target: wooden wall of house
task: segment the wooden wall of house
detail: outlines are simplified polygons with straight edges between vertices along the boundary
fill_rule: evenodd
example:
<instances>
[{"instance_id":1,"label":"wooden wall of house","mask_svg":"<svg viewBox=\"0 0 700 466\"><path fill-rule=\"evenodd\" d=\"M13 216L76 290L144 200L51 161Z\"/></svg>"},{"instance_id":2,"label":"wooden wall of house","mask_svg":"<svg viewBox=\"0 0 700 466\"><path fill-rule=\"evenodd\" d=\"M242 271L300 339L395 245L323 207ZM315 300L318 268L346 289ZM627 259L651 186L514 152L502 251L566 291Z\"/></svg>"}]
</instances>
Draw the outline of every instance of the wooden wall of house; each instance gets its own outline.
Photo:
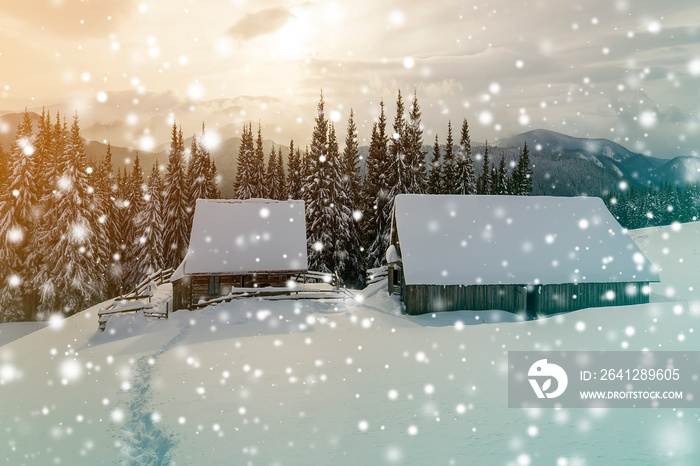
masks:
<instances>
[{"instance_id":1,"label":"wooden wall of house","mask_svg":"<svg viewBox=\"0 0 700 466\"><path fill-rule=\"evenodd\" d=\"M592 283L562 284L535 286L534 290L537 294L534 311L537 314L549 315L560 312L577 310L592 307L598 307L641 304L649 303L648 282L613 282L609 283Z\"/></svg>"},{"instance_id":2,"label":"wooden wall of house","mask_svg":"<svg viewBox=\"0 0 700 466\"><path fill-rule=\"evenodd\" d=\"M472 285L468 286L452 285L445 286L427 285L404 285L402 291L402 299L406 306L406 313L413 315L435 312L462 310L482 310L499 309L512 312L524 311L526 302L526 288L519 285Z\"/></svg>"},{"instance_id":3,"label":"wooden wall of house","mask_svg":"<svg viewBox=\"0 0 700 466\"><path fill-rule=\"evenodd\" d=\"M466 286L406 285L402 286L402 300L405 304L407 313L413 315L436 312L459 310L488 310L495 309L518 313L526 313L531 316L552 314L592 307L641 304L649 302L649 295L643 291L648 288L648 282L621 282L617 283L593 283L538 285L528 288L522 285L470 285Z\"/></svg>"},{"instance_id":4,"label":"wooden wall of house","mask_svg":"<svg viewBox=\"0 0 700 466\"><path fill-rule=\"evenodd\" d=\"M174 309L189 309L192 305L204 300L212 299L229 294L233 287L248 287L285 286L287 282L293 275L287 273L283 274L260 274L225 276L219 276L220 292L213 294L209 294L209 276L188 276L173 283L173 301Z\"/></svg>"},{"instance_id":5,"label":"wooden wall of house","mask_svg":"<svg viewBox=\"0 0 700 466\"><path fill-rule=\"evenodd\" d=\"M180 279L173 282L173 311L190 308L190 298L191 294L190 277L185 277Z\"/></svg>"}]
</instances>

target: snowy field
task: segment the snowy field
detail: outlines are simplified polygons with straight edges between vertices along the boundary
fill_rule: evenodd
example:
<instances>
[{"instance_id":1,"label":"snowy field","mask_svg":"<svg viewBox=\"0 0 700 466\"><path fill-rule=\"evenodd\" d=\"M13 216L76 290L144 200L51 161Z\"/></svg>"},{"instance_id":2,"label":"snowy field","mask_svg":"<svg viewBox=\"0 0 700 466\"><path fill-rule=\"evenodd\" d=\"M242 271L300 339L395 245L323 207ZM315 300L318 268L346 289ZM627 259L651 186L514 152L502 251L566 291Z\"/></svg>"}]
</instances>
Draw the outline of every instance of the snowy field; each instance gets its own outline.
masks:
<instances>
[{"instance_id":1,"label":"snowy field","mask_svg":"<svg viewBox=\"0 0 700 466\"><path fill-rule=\"evenodd\" d=\"M511 313L466 311L416 317L401 316L397 299L388 297L382 282L362 291L362 303L346 303L243 300L194 312L178 311L168 320L147 320L142 316L111 317L104 334L97 329L97 307L0 347L0 462L7 464L139 464L218 465L223 464L362 465L385 464L564 465L639 464L700 465L700 419L697 412L666 409L596 409L524 410L507 408L507 351L512 350L654 350L700 350L700 223L634 231L631 236L660 269L662 283L653 285L651 305L590 309L525 323ZM163 285L153 301L161 307L170 296L170 285Z\"/></svg>"},{"instance_id":2,"label":"snowy field","mask_svg":"<svg viewBox=\"0 0 700 466\"><path fill-rule=\"evenodd\" d=\"M18 339L30 334L47 326L47 322L15 322L11 323L0 323L0 346L4 345Z\"/></svg>"}]
</instances>

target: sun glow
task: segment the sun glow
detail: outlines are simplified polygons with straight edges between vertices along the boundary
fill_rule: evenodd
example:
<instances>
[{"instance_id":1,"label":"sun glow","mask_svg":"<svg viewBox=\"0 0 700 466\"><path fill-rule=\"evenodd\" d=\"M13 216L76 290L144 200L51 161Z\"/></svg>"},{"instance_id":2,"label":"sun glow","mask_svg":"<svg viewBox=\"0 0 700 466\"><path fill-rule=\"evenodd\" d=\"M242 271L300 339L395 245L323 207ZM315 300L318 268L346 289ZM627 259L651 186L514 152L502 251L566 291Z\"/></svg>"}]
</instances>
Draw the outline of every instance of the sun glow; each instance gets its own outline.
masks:
<instances>
[{"instance_id":1,"label":"sun glow","mask_svg":"<svg viewBox=\"0 0 700 466\"><path fill-rule=\"evenodd\" d=\"M274 35L274 41L272 53L283 59L290 60L299 59L303 57L307 51L305 48L305 43L308 34L309 26L300 15L295 15L295 17L289 20L286 25L279 30Z\"/></svg>"}]
</instances>

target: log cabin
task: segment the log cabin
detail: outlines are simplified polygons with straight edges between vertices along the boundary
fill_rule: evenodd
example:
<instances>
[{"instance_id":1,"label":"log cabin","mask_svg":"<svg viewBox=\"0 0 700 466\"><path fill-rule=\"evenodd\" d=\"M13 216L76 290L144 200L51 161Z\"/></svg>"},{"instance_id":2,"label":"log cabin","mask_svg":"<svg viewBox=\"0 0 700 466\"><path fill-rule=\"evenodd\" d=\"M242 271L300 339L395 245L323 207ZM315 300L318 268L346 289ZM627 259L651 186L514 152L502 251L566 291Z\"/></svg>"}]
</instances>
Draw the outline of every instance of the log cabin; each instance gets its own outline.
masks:
<instances>
[{"instance_id":1,"label":"log cabin","mask_svg":"<svg viewBox=\"0 0 700 466\"><path fill-rule=\"evenodd\" d=\"M659 282L658 272L619 224L599 198L471 195L407 195L396 195L391 235L390 291L397 290L408 314L412 315L453 310L503 310L522 314L529 318L590 307L640 304L649 302L649 282Z\"/></svg>"},{"instance_id":2,"label":"log cabin","mask_svg":"<svg viewBox=\"0 0 700 466\"><path fill-rule=\"evenodd\" d=\"M173 309L191 309L194 304L229 294L234 287L252 287L285 286L290 279L308 270L304 202L296 200L280 201L261 199L240 200L220 199L197 199L195 207L193 222L187 254L170 279L173 284Z\"/></svg>"}]
</instances>

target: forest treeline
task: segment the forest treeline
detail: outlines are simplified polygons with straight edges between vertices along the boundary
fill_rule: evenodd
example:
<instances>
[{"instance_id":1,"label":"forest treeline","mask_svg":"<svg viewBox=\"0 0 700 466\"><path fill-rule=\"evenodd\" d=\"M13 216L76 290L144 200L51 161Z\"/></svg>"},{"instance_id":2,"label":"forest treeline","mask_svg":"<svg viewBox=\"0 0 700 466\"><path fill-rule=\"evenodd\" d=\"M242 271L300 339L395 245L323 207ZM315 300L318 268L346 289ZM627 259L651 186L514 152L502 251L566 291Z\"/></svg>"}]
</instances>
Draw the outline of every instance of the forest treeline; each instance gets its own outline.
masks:
<instances>
[{"instance_id":1,"label":"forest treeline","mask_svg":"<svg viewBox=\"0 0 700 466\"><path fill-rule=\"evenodd\" d=\"M462 120L455 140L451 122L447 122L445 143L441 145L437 134L431 151L425 152L420 110L416 93L407 107L399 91L392 125L388 124L383 100L372 128L367 161L361 160L354 114L351 109L342 150L333 123L326 118L323 96L319 101L310 145L302 149L290 141L286 167L280 146L265 153L261 125L243 124L235 180L221 180L205 142L205 126L186 150L182 128L173 122L167 164L142 168L137 153L130 170L114 172L110 145L101 160L87 161L76 113L69 128L64 117L43 112L36 130L26 110L9 153L0 149L0 321L43 319L53 312L71 314L129 289L152 272L162 268L177 267L186 254L195 202L199 198L218 198L223 184L232 182L235 198L301 199L305 200L309 269L327 272L336 271L347 286L363 286L366 269L382 265L388 247L394 196L402 193L528 195L533 192L533 170L527 145L508 163L503 155L497 161L490 158L488 145L473 155L467 119ZM612 211L638 199L631 194L606 197ZM616 214L622 220L635 215L621 210ZM365 162L365 176L360 176L360 165Z\"/></svg>"},{"instance_id":2,"label":"forest treeline","mask_svg":"<svg viewBox=\"0 0 700 466\"><path fill-rule=\"evenodd\" d=\"M684 186L676 186L670 183L663 183L657 187L639 187L635 185L626 186L623 191L618 189L603 196L607 207L623 227L630 229L634 229L667 225L677 222L685 223L695 221L700 217L700 183L690 183Z\"/></svg>"}]
</instances>

